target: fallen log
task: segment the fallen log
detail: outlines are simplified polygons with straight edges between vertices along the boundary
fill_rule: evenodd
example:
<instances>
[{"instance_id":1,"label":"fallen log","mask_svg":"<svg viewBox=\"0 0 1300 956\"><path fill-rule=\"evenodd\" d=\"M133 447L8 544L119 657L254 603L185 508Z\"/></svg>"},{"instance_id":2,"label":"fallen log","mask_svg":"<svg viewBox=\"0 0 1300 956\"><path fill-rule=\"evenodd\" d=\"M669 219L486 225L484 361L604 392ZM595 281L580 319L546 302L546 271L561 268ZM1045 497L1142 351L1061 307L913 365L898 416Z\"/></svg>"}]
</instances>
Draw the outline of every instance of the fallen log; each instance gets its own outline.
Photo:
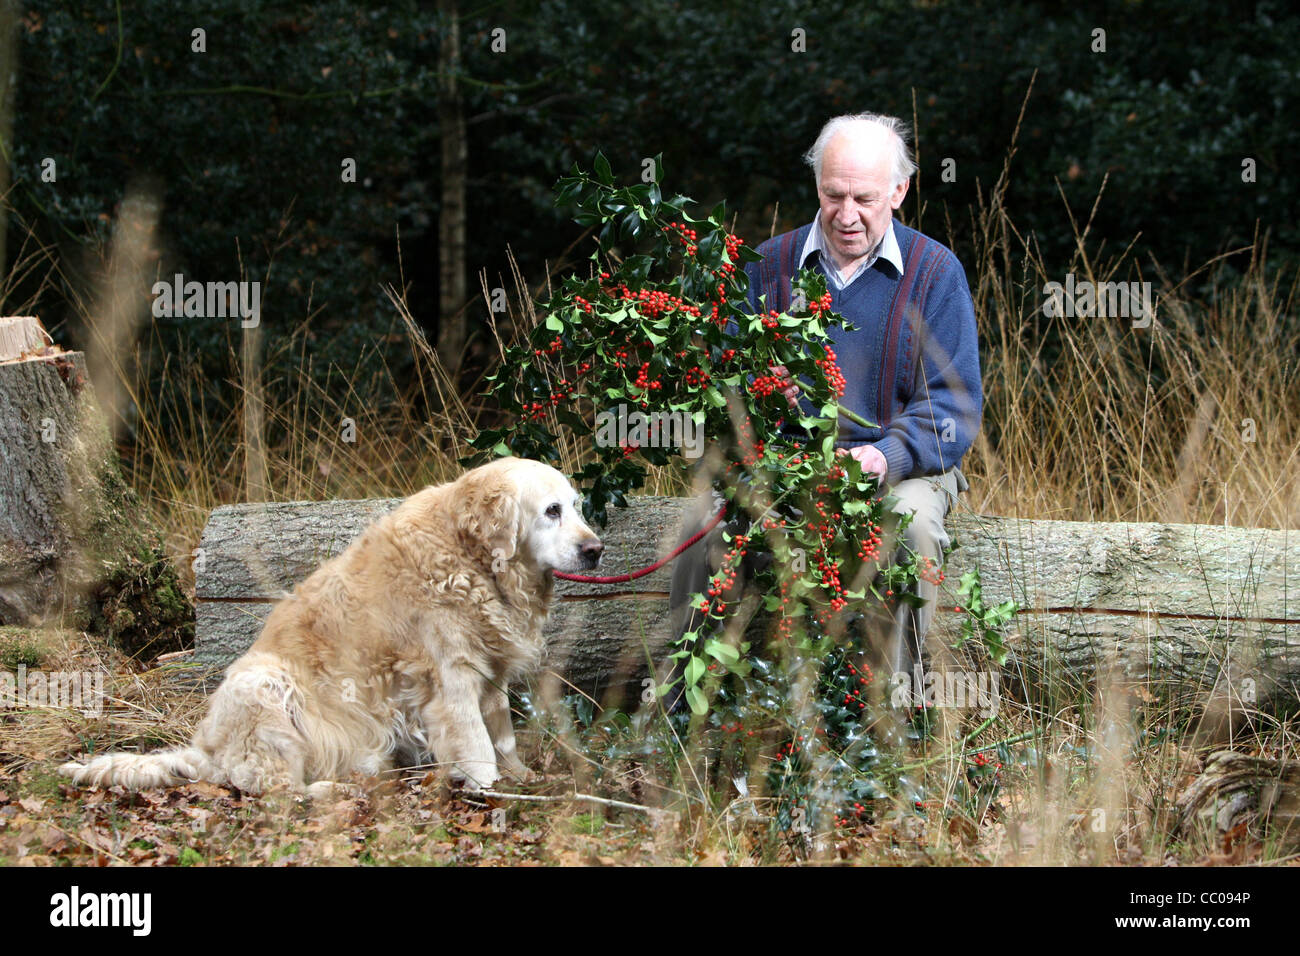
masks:
<instances>
[{"instance_id":1,"label":"fallen log","mask_svg":"<svg viewBox=\"0 0 1300 956\"><path fill-rule=\"evenodd\" d=\"M1011 653L1004 674L1026 692L1070 691L1104 674L1107 681L1140 682L1147 691L1163 689L1183 703L1204 700L1210 690L1237 715L1282 698L1294 699L1300 683L1300 536L1294 532L1181 524L1068 522L956 514L948 521L957 549L950 558L946 581L953 586L964 570L980 567L986 604L1013 598L1022 606L1007 635ZM341 551L370 521L399 504L396 499L248 504L218 507L209 518L196 562L197 662L211 673L225 666L251 644L275 601L328 557ZM549 667L576 687L594 695L637 691L651 661L662 660L669 637L667 603L670 567L631 582L609 586L560 581L548 633ZM602 573L613 574L650 565L676 544L687 500L649 496L632 499L630 508L611 512ZM961 618L954 610L955 598L943 596L931 637L951 644L959 634Z\"/></svg>"}]
</instances>

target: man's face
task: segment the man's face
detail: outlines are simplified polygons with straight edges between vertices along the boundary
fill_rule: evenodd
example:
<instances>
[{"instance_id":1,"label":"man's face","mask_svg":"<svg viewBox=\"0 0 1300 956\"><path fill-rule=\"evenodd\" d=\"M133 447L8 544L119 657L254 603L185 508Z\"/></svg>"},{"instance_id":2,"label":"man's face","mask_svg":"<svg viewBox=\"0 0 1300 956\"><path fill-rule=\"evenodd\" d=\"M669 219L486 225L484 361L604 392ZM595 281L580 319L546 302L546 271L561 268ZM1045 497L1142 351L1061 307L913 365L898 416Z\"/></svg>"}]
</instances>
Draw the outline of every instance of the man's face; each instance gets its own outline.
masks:
<instances>
[{"instance_id":1,"label":"man's face","mask_svg":"<svg viewBox=\"0 0 1300 956\"><path fill-rule=\"evenodd\" d=\"M891 188L892 169L890 143L886 135L842 133L833 138L823 153L821 178L818 186L821 228L832 255L841 270L859 265L881 240L895 211L901 204L908 188L907 180Z\"/></svg>"}]
</instances>

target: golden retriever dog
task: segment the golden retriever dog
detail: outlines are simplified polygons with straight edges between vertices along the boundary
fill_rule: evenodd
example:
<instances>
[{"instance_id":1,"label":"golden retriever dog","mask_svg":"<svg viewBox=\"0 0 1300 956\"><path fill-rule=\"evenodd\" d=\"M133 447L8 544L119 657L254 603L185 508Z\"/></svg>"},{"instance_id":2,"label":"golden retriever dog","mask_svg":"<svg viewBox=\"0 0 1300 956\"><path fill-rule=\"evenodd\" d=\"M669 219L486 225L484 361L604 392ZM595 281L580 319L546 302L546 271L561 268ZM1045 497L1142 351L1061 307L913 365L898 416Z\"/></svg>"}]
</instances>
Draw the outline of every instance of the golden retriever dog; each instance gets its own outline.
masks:
<instances>
[{"instance_id":1,"label":"golden retriever dog","mask_svg":"<svg viewBox=\"0 0 1300 956\"><path fill-rule=\"evenodd\" d=\"M430 756L455 781L475 790L491 786L504 772L521 781L532 776L517 754L506 690L508 683L538 664L555 570L574 572L595 568L604 547L581 517L578 495L563 474L540 462L506 457L470 471L452 483L426 488L374 523L341 554L324 564L274 608L255 644L228 668L189 747L148 754L111 753L59 768L79 785L147 788L203 779L256 794L279 786L323 794L352 772L371 775Z\"/></svg>"}]
</instances>

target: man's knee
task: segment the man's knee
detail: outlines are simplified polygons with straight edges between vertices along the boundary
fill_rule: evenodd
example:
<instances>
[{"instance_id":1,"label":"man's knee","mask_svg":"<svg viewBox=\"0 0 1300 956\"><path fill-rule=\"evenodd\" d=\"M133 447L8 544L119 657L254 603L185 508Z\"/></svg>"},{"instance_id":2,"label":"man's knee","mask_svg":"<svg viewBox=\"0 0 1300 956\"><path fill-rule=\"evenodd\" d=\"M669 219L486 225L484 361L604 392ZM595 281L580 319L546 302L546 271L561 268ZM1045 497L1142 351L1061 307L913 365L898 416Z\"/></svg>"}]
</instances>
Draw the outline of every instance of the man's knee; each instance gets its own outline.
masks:
<instances>
[{"instance_id":1,"label":"man's knee","mask_svg":"<svg viewBox=\"0 0 1300 956\"><path fill-rule=\"evenodd\" d=\"M905 479L889 489L889 493L897 498L891 509L900 515L911 514L913 518L903 532L904 542L913 550L923 554L934 554L946 547L950 540L944 523L952 492L946 487L942 476Z\"/></svg>"}]
</instances>

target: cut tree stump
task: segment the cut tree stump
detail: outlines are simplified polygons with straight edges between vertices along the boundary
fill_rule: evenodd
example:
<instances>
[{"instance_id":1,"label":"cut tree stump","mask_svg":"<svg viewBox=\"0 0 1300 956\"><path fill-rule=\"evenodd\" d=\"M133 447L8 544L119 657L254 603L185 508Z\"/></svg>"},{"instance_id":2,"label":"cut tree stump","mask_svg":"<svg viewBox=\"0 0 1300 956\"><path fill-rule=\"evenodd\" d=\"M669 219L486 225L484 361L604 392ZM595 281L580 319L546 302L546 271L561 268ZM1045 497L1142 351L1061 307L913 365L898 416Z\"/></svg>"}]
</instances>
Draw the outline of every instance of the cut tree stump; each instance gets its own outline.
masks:
<instances>
[{"instance_id":1,"label":"cut tree stump","mask_svg":"<svg viewBox=\"0 0 1300 956\"><path fill-rule=\"evenodd\" d=\"M135 496L123 479L108 428L88 383L85 357L45 343L47 336L33 317L0 318L0 423L0 625L30 625L61 615L66 623L104 636L129 655L147 657L189 646L193 640L192 609Z\"/></svg>"},{"instance_id":2,"label":"cut tree stump","mask_svg":"<svg viewBox=\"0 0 1300 956\"><path fill-rule=\"evenodd\" d=\"M946 581L953 588L962 572L979 565L986 605L1013 598L1022 605L1009 633L1008 683L1026 690L1071 689L1100 677L1167 691L1179 704L1204 703L1210 689L1230 723L1263 703L1294 699L1300 683L1300 535L1294 532L1180 524L1045 521L958 514L948 524L958 548L951 556ZM253 642L274 601L351 541L367 523L400 503L386 500L245 504L215 508L207 523L196 568L197 662L210 673L230 663ZM670 566L627 584L607 586L557 581L557 596L547 628L550 668L587 693L638 691L649 660L662 661L669 636L668 605ZM688 500L640 496L624 510L612 510L609 526L600 533L606 548L601 574L613 574L650 565L675 545ZM953 642L961 631L956 598L943 592L931 639Z\"/></svg>"},{"instance_id":3,"label":"cut tree stump","mask_svg":"<svg viewBox=\"0 0 1300 956\"><path fill-rule=\"evenodd\" d=\"M0 362L22 360L29 354L35 354L41 351L47 346L52 345L52 341L36 317L32 316L15 316L11 317L0 317Z\"/></svg>"}]
</instances>

